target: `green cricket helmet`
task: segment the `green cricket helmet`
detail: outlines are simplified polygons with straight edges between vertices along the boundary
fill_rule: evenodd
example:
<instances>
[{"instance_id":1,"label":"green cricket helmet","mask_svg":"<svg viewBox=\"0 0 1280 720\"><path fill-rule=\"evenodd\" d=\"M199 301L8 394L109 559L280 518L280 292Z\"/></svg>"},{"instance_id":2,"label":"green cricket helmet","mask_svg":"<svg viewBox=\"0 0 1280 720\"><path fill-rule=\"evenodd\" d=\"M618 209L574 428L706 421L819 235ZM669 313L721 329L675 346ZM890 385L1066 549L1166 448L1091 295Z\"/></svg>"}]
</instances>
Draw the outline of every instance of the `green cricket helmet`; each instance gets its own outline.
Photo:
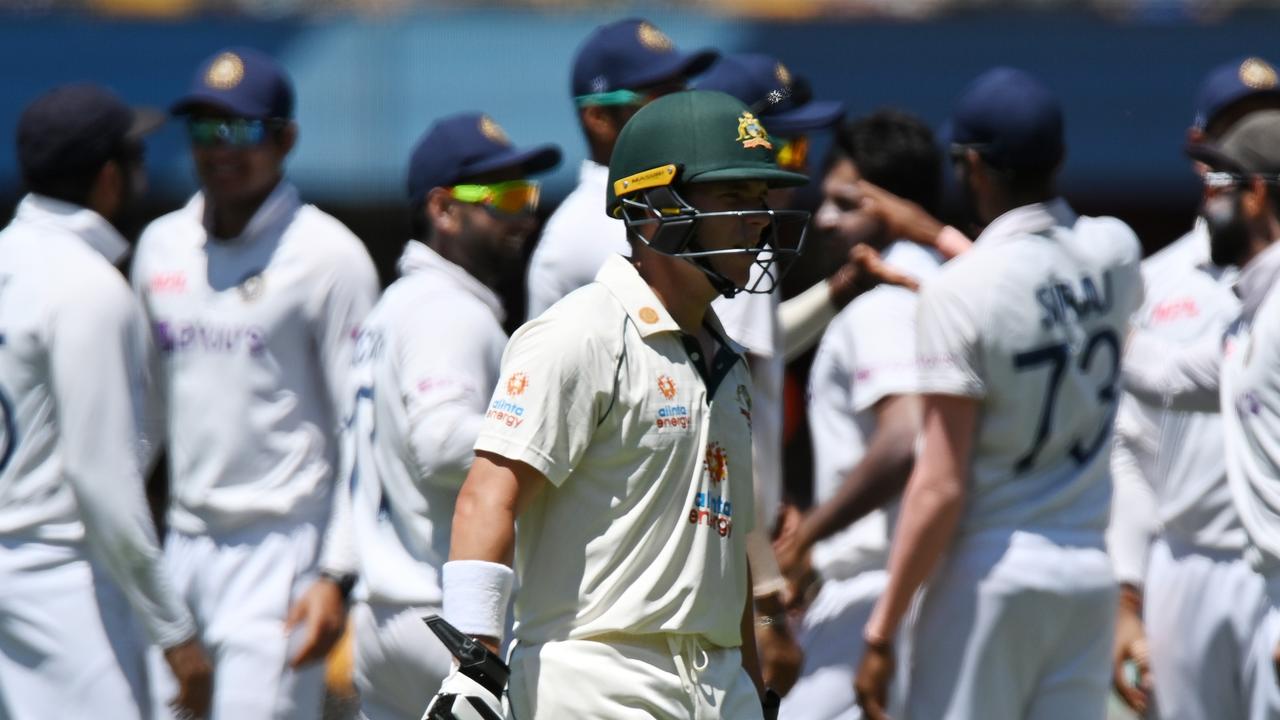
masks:
<instances>
[{"instance_id":1,"label":"green cricket helmet","mask_svg":"<svg viewBox=\"0 0 1280 720\"><path fill-rule=\"evenodd\" d=\"M804 185L808 177L780 169L775 162L773 144L765 128L743 103L727 94L715 91L691 90L660 97L639 110L621 130L610 161L606 212L624 220L631 236L664 254L688 259L708 275L714 287L728 298L740 292L772 293L803 246L810 213L793 210L771 210L764 204L757 210L701 212L682 197L680 188L696 183L755 180L763 181L771 188ZM699 246L697 234L698 220L710 217L743 217L765 215L771 220L754 248L707 251ZM754 255L756 268L747 287L738 287L712 266L714 256L739 253ZM654 224L658 230L646 240L636 228Z\"/></svg>"}]
</instances>

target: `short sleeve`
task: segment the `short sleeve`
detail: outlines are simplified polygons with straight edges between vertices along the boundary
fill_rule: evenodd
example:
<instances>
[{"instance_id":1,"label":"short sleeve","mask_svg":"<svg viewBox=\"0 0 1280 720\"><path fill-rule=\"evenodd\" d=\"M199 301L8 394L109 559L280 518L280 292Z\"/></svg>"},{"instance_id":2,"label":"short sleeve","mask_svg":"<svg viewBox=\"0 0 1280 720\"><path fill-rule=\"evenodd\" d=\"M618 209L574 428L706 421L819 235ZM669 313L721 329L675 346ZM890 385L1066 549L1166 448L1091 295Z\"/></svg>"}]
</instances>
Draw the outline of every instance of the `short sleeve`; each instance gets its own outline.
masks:
<instances>
[{"instance_id":1,"label":"short sleeve","mask_svg":"<svg viewBox=\"0 0 1280 720\"><path fill-rule=\"evenodd\" d=\"M853 354L851 386L854 412L865 412L887 396L902 394L911 394L919 392L920 380L916 365L916 322L917 300L913 292L884 286L855 301L853 320L859 332Z\"/></svg>"},{"instance_id":2,"label":"short sleeve","mask_svg":"<svg viewBox=\"0 0 1280 720\"><path fill-rule=\"evenodd\" d=\"M975 293L964 293L954 286L955 275L943 275L923 287L918 305L916 338L917 342L916 361L920 392L978 398L987 395L981 359L981 311L974 299Z\"/></svg>"},{"instance_id":3,"label":"short sleeve","mask_svg":"<svg viewBox=\"0 0 1280 720\"><path fill-rule=\"evenodd\" d=\"M485 414L475 449L525 463L539 471L554 485L562 484L582 458L612 398L617 357L605 348L601 338L585 334L581 323L561 312L533 319L515 333L505 351L497 384Z\"/></svg>"}]
</instances>

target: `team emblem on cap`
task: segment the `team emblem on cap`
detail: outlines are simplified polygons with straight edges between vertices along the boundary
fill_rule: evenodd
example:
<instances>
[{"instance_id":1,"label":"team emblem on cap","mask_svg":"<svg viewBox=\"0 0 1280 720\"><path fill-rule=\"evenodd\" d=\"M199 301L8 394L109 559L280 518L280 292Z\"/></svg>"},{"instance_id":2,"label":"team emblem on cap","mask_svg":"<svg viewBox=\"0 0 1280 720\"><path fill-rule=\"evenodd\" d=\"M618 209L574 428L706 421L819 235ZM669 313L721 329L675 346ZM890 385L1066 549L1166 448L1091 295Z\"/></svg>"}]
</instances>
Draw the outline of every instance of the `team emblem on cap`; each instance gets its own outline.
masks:
<instances>
[{"instance_id":1,"label":"team emblem on cap","mask_svg":"<svg viewBox=\"0 0 1280 720\"><path fill-rule=\"evenodd\" d=\"M1266 62L1258 58L1249 58L1242 63L1239 70L1239 78L1242 83L1251 88L1258 90L1275 88L1277 84L1277 74L1274 68Z\"/></svg>"},{"instance_id":2,"label":"team emblem on cap","mask_svg":"<svg viewBox=\"0 0 1280 720\"><path fill-rule=\"evenodd\" d=\"M504 145L511 145L510 141L504 130L493 119L486 115L482 115L479 124L480 132L487 138L496 143Z\"/></svg>"},{"instance_id":3,"label":"team emblem on cap","mask_svg":"<svg viewBox=\"0 0 1280 720\"><path fill-rule=\"evenodd\" d=\"M637 36L641 44L650 50L662 52L670 51L673 47L673 43L664 33L654 26L647 22L641 22L637 30Z\"/></svg>"},{"instance_id":4,"label":"team emblem on cap","mask_svg":"<svg viewBox=\"0 0 1280 720\"><path fill-rule=\"evenodd\" d=\"M205 77L205 84L209 87L220 90L228 90L238 85L244 77L244 64L239 56L231 52L224 52L213 61L208 70Z\"/></svg>"},{"instance_id":5,"label":"team emblem on cap","mask_svg":"<svg viewBox=\"0 0 1280 720\"><path fill-rule=\"evenodd\" d=\"M744 112L738 119L738 135L736 139L741 142L744 148L762 147L768 149L773 149L768 139L767 133L756 117L751 112Z\"/></svg>"},{"instance_id":6,"label":"team emblem on cap","mask_svg":"<svg viewBox=\"0 0 1280 720\"><path fill-rule=\"evenodd\" d=\"M781 63L777 63L775 70L775 76L778 82L784 87L790 86L792 82L792 77L788 69Z\"/></svg>"}]
</instances>

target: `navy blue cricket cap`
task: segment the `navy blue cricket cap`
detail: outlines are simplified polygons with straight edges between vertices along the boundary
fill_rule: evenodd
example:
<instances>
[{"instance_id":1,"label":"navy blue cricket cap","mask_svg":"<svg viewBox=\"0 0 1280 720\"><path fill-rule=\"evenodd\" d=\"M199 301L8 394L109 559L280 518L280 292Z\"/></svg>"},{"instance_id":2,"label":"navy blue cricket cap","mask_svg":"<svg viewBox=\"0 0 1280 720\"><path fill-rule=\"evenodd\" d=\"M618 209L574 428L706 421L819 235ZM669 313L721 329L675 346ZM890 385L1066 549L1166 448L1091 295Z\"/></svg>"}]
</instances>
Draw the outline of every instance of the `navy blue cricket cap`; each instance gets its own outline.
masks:
<instances>
[{"instance_id":1,"label":"navy blue cricket cap","mask_svg":"<svg viewBox=\"0 0 1280 720\"><path fill-rule=\"evenodd\" d=\"M545 144L523 149L515 147L500 126L485 113L470 112L452 115L436 121L415 145L408 168L407 191L411 200L420 201L431 188L452 186L472 177L494 171L517 167L527 176L551 169L561 162L561 151L555 144Z\"/></svg>"},{"instance_id":2,"label":"navy blue cricket cap","mask_svg":"<svg viewBox=\"0 0 1280 720\"><path fill-rule=\"evenodd\" d=\"M958 102L948 128L951 144L973 147L993 167L1008 169L1049 169L1060 162L1065 150L1063 112L1058 99L1043 83L1025 71L1007 67L997 67L984 72L969 85Z\"/></svg>"},{"instance_id":3,"label":"navy blue cricket cap","mask_svg":"<svg viewBox=\"0 0 1280 720\"><path fill-rule=\"evenodd\" d=\"M717 90L733 96L747 105L755 115L766 121L770 132L778 136L797 135L833 127L845 116L846 108L843 102L813 100L807 84L802 78L796 78L782 62L767 54L725 54L698 80L697 89Z\"/></svg>"},{"instance_id":4,"label":"navy blue cricket cap","mask_svg":"<svg viewBox=\"0 0 1280 720\"><path fill-rule=\"evenodd\" d=\"M130 107L111 91L99 86L85 83L60 86L45 93L28 104L19 118L16 135L17 156L23 178L28 181L47 181L94 171L121 152L127 141L136 141L163 123L164 115L155 110Z\"/></svg>"},{"instance_id":5,"label":"navy blue cricket cap","mask_svg":"<svg viewBox=\"0 0 1280 720\"><path fill-rule=\"evenodd\" d=\"M275 118L288 119L292 117L294 106L294 92L291 81L279 63L266 54L251 48L236 47L223 50L204 61L195 74L188 92L170 107L170 112L175 115L189 114L198 106L208 106L236 117L259 119Z\"/></svg>"},{"instance_id":6,"label":"navy blue cricket cap","mask_svg":"<svg viewBox=\"0 0 1280 720\"><path fill-rule=\"evenodd\" d=\"M1229 106L1248 97L1259 94L1280 95L1280 86L1277 81L1277 72L1268 62L1256 57L1247 57L1217 66L1203 80L1196 97L1195 107L1196 111L1193 124L1197 129L1204 130L1218 114Z\"/></svg>"},{"instance_id":7,"label":"navy blue cricket cap","mask_svg":"<svg viewBox=\"0 0 1280 720\"><path fill-rule=\"evenodd\" d=\"M573 63L571 89L574 98L623 90L632 90L698 74L709 68L719 55L715 49L706 48L687 53L679 51L664 33L648 21L632 18L596 27L579 48Z\"/></svg>"}]
</instances>

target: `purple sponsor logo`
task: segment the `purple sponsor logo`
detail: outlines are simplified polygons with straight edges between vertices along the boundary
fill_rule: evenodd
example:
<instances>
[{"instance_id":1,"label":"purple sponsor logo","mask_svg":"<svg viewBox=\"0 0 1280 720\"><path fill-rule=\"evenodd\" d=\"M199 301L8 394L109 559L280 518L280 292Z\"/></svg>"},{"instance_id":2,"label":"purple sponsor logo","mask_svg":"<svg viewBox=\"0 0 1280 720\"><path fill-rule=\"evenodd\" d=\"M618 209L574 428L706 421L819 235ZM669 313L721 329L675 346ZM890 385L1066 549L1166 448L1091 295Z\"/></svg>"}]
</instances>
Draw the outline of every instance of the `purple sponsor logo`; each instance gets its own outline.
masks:
<instances>
[{"instance_id":1,"label":"purple sponsor logo","mask_svg":"<svg viewBox=\"0 0 1280 720\"><path fill-rule=\"evenodd\" d=\"M200 322L176 322L158 321L153 324L155 337L160 350L167 354L193 351L230 354L244 351L251 355L258 355L264 351L267 337L265 329L259 326L227 326L208 324Z\"/></svg>"}]
</instances>

